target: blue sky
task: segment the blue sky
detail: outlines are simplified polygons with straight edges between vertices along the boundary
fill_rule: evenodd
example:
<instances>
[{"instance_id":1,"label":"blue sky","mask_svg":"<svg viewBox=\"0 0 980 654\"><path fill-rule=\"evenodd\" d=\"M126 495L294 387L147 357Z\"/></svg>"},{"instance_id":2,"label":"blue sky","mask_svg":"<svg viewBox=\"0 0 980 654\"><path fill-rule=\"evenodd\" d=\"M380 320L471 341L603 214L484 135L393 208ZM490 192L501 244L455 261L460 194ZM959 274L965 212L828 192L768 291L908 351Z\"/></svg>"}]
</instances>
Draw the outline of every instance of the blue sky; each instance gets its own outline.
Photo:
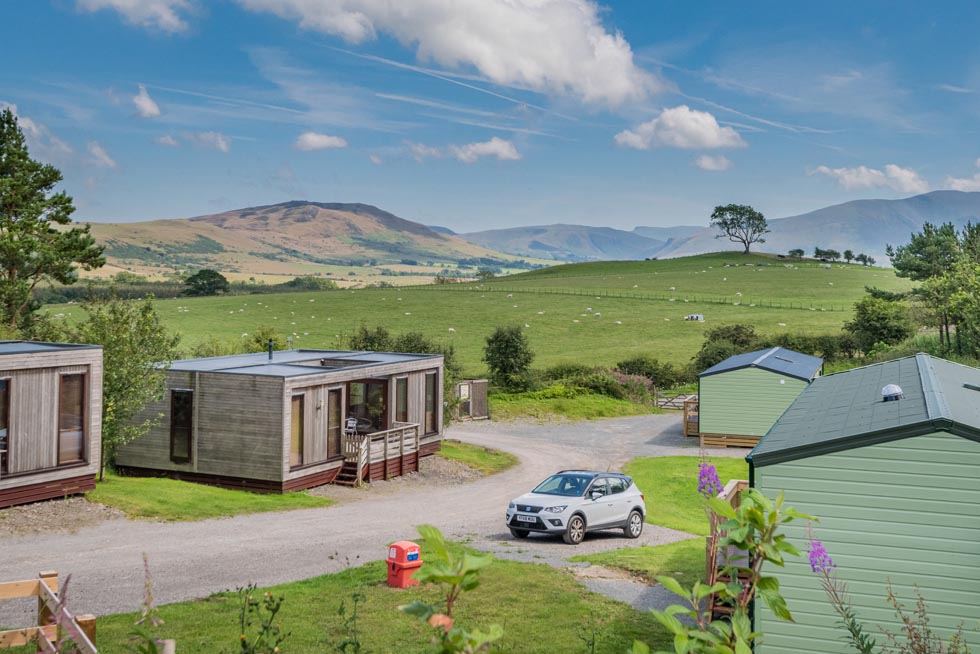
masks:
<instances>
[{"instance_id":1,"label":"blue sky","mask_svg":"<svg viewBox=\"0 0 980 654\"><path fill-rule=\"evenodd\" d=\"M14 105L35 156L61 167L81 220L122 221L191 216L294 199L372 203L406 218L462 231L559 222L630 228L639 225L705 224L715 204L749 203L774 219L861 197L897 198L937 189L980 190L980 46L976 40L980 8L968 2L830 2L826 3L537 0L26 0L4 3L4 64L0 69L0 104Z\"/></svg>"}]
</instances>

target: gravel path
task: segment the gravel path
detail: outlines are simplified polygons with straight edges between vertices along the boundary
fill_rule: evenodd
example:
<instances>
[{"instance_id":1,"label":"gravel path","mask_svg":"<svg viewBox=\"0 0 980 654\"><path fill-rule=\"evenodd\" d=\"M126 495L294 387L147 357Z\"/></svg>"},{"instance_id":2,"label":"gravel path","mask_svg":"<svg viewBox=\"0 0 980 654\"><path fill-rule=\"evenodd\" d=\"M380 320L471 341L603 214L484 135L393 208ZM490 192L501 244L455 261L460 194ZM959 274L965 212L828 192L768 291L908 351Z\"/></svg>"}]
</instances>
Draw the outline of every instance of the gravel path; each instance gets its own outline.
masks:
<instances>
[{"instance_id":1,"label":"gravel path","mask_svg":"<svg viewBox=\"0 0 980 654\"><path fill-rule=\"evenodd\" d=\"M0 581L28 578L47 568L72 577L71 601L74 612L101 614L137 610L142 596L142 553L147 553L154 576L156 602L163 603L199 598L251 582L266 585L294 581L340 570L347 565L385 558L387 542L416 536L415 525L427 523L439 527L450 538L466 540L501 557L569 566L564 557L640 545L658 545L691 536L648 524L639 540L629 541L610 535L592 535L573 551L558 539L532 537L516 548L502 520L507 502L559 468L617 469L633 457L697 453L696 441L681 436L679 414L661 414L560 425L486 422L454 425L446 436L514 453L522 463L506 471L470 482L451 485L388 482L384 490L353 491L363 496L325 508L259 514L189 523L142 522L115 518L69 533L0 536ZM0 623L23 624L31 615L2 607ZM742 450L712 452L719 456L745 456ZM616 592L629 601L623 585ZM610 580L595 580L596 590ZM637 605L646 606L650 601L641 598Z\"/></svg>"}]
</instances>

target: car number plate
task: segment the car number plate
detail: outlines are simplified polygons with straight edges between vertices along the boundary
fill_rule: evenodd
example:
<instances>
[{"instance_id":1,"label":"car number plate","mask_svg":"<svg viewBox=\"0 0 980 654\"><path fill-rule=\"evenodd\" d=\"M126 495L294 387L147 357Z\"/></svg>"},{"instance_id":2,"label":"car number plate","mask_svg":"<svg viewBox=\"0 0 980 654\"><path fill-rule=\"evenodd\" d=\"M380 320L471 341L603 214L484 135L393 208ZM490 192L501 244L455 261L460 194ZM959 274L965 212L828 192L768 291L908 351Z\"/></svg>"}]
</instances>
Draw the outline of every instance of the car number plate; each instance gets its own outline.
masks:
<instances>
[{"instance_id":1,"label":"car number plate","mask_svg":"<svg viewBox=\"0 0 980 654\"><path fill-rule=\"evenodd\" d=\"M515 519L520 522L535 522L536 518L534 516L530 516L518 514Z\"/></svg>"}]
</instances>

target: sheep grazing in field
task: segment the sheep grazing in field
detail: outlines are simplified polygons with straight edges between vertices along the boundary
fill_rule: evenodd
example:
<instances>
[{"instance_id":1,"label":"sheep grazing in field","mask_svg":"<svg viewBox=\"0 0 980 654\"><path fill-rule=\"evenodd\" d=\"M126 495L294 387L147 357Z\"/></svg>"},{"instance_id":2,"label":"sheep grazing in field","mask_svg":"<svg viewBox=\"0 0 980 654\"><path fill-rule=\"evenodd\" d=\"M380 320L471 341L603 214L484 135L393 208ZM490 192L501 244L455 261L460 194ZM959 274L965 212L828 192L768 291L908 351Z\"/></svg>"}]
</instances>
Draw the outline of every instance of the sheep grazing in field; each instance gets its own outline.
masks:
<instances>
[{"instance_id":1,"label":"sheep grazing in field","mask_svg":"<svg viewBox=\"0 0 980 654\"><path fill-rule=\"evenodd\" d=\"M742 297L742 293L740 292L736 292L735 296L736 295L738 297Z\"/></svg>"},{"instance_id":2,"label":"sheep grazing in field","mask_svg":"<svg viewBox=\"0 0 980 654\"><path fill-rule=\"evenodd\" d=\"M449 329L448 327L448 332L451 333L455 333L456 331L456 329L451 327Z\"/></svg>"},{"instance_id":3,"label":"sheep grazing in field","mask_svg":"<svg viewBox=\"0 0 980 654\"><path fill-rule=\"evenodd\" d=\"M594 316L597 317L601 316L601 312L598 312L594 313Z\"/></svg>"},{"instance_id":4,"label":"sheep grazing in field","mask_svg":"<svg viewBox=\"0 0 980 654\"><path fill-rule=\"evenodd\" d=\"M527 323L525 323L524 326L525 328L529 328L531 326Z\"/></svg>"},{"instance_id":5,"label":"sheep grazing in field","mask_svg":"<svg viewBox=\"0 0 980 654\"><path fill-rule=\"evenodd\" d=\"M779 324L778 322L778 326L782 327L786 327L787 326L786 323L784 323L780 322Z\"/></svg>"},{"instance_id":6,"label":"sheep grazing in field","mask_svg":"<svg viewBox=\"0 0 980 654\"><path fill-rule=\"evenodd\" d=\"M537 315L544 315L545 312L543 311L539 311L538 310Z\"/></svg>"},{"instance_id":7,"label":"sheep grazing in field","mask_svg":"<svg viewBox=\"0 0 980 654\"><path fill-rule=\"evenodd\" d=\"M411 314L411 312L405 312L405 314L403 315L410 316Z\"/></svg>"},{"instance_id":8,"label":"sheep grazing in field","mask_svg":"<svg viewBox=\"0 0 980 654\"><path fill-rule=\"evenodd\" d=\"M586 310L587 312L591 312L593 310L592 307L587 307Z\"/></svg>"},{"instance_id":9,"label":"sheep grazing in field","mask_svg":"<svg viewBox=\"0 0 980 654\"><path fill-rule=\"evenodd\" d=\"M672 291L676 291L676 287L672 286L667 290Z\"/></svg>"},{"instance_id":10,"label":"sheep grazing in field","mask_svg":"<svg viewBox=\"0 0 980 654\"><path fill-rule=\"evenodd\" d=\"M614 322L616 323L614 324L621 325L622 325L622 321L618 320Z\"/></svg>"},{"instance_id":11,"label":"sheep grazing in field","mask_svg":"<svg viewBox=\"0 0 980 654\"><path fill-rule=\"evenodd\" d=\"M514 297L513 296L513 294L509 294L505 297L510 298Z\"/></svg>"}]
</instances>

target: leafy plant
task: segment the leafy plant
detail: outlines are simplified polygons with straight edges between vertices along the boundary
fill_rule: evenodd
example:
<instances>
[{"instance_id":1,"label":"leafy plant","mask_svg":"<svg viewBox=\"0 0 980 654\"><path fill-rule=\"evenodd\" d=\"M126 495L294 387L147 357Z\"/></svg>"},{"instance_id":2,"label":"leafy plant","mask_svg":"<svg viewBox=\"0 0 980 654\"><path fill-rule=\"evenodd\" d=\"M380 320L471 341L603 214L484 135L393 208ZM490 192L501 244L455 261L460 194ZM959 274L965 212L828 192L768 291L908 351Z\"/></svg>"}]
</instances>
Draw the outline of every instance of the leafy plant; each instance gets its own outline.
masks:
<instances>
[{"instance_id":1,"label":"leafy plant","mask_svg":"<svg viewBox=\"0 0 980 654\"><path fill-rule=\"evenodd\" d=\"M144 570L144 600L140 618L135 623L130 635L130 651L136 654L161 654L164 650L164 642L156 636L157 628L165 623L159 616L157 608L154 604L152 592L152 579L148 563L148 557L144 552L143 556Z\"/></svg>"},{"instance_id":2,"label":"leafy plant","mask_svg":"<svg viewBox=\"0 0 980 654\"><path fill-rule=\"evenodd\" d=\"M479 584L479 572L492 563L492 554L478 554L468 551L460 553L449 548L441 532L433 526L424 525L418 527L419 534L425 539L428 559L413 577L421 583L436 583L442 585L445 591L445 603L438 605L431 605L418 600L399 608L407 614L413 615L426 622L436 630L434 651L440 654L473 654L487 651L491 645L502 637L503 629L498 625L491 625L487 631L468 631L456 624L452 614L456 602L462 593L475 589Z\"/></svg>"},{"instance_id":3,"label":"leafy plant","mask_svg":"<svg viewBox=\"0 0 980 654\"><path fill-rule=\"evenodd\" d=\"M753 644L762 634L753 631L749 614L750 605L757 597L762 599L779 619L793 621L792 616L779 590L778 579L763 575L763 566L767 563L784 566L784 555L798 556L799 552L779 530L794 519L807 517L790 508L783 508L783 493L773 502L758 491L750 488L742 492L740 505L736 509L722 499L711 497L704 500L706 506L720 522L721 535L718 541L718 551L740 551L748 553L748 560L727 561L721 572L730 582L717 582L711 586L697 581L691 589L685 589L673 577L657 577L657 581L667 589L685 599L687 605L673 605L662 611L653 611L654 616L674 637L674 651L678 654L751 654ZM729 620L713 619L707 602L711 595L733 607ZM646 654L650 651L646 644L634 643L633 654ZM686 616L695 623L691 627L677 617Z\"/></svg>"},{"instance_id":4,"label":"leafy plant","mask_svg":"<svg viewBox=\"0 0 980 654\"><path fill-rule=\"evenodd\" d=\"M254 583L237 589L240 601L239 619L240 629L239 641L241 654L278 654L282 643L289 637L290 633L282 631L281 625L275 621L284 600L283 596L276 597L265 591L260 599L255 597L257 587Z\"/></svg>"},{"instance_id":5,"label":"leafy plant","mask_svg":"<svg viewBox=\"0 0 980 654\"><path fill-rule=\"evenodd\" d=\"M358 625L358 610L359 604L365 600L366 596L361 593L355 593L351 595L351 602L352 606L348 614L346 603L342 601L338 609L337 613L343 620L343 626L347 636L336 646L336 650L342 654L360 654L364 651L360 638L360 633Z\"/></svg>"},{"instance_id":6,"label":"leafy plant","mask_svg":"<svg viewBox=\"0 0 980 654\"><path fill-rule=\"evenodd\" d=\"M487 337L483 353L483 359L488 368L490 381L499 387L510 390L527 390L530 384L530 366L534 358L534 353L525 334L520 327L516 326L497 327L491 335Z\"/></svg>"}]
</instances>

